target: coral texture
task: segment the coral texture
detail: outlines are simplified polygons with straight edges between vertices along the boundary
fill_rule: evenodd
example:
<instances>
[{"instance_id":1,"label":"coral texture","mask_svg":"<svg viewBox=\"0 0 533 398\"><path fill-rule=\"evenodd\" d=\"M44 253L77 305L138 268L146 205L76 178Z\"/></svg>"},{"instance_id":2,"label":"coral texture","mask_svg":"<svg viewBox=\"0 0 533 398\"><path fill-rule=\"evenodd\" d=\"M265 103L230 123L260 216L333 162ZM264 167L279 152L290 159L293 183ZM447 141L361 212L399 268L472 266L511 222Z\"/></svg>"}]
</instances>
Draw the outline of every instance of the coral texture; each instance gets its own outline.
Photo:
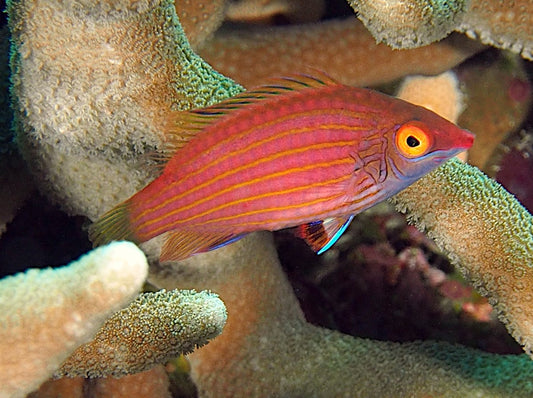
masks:
<instances>
[{"instance_id":1,"label":"coral texture","mask_svg":"<svg viewBox=\"0 0 533 398\"><path fill-rule=\"evenodd\" d=\"M448 1L426 0L411 0L407 1L399 0L390 1L380 0L348 0L357 13L359 17L379 42L383 41L395 48L411 48L428 44L446 37L453 30L464 32L469 36L487 44L518 53L524 58L533 59L533 4L530 0L510 1L488 0L472 0L468 1L460 0Z\"/></svg>"},{"instance_id":2,"label":"coral texture","mask_svg":"<svg viewBox=\"0 0 533 398\"><path fill-rule=\"evenodd\" d=\"M55 269L29 270L24 273L2 279L0 283L0 312L1 316L0 339L0 397L23 397L45 381L76 347L92 338L100 326L111 314L129 303L137 294L145 280L147 272L147 263L144 255L136 246L128 242L118 242L96 249L66 267Z\"/></svg>"},{"instance_id":3,"label":"coral texture","mask_svg":"<svg viewBox=\"0 0 533 398\"><path fill-rule=\"evenodd\" d=\"M456 122L464 107L464 96L460 90L458 80L453 72L449 71L436 76L410 76L404 79L396 95L401 98L418 105L423 106L436 112L441 116L451 121Z\"/></svg>"},{"instance_id":4,"label":"coral texture","mask_svg":"<svg viewBox=\"0 0 533 398\"><path fill-rule=\"evenodd\" d=\"M530 293L533 288L533 217L504 189L497 183L487 177L476 168L462 163L456 160L452 160L397 195L393 200L399 210L408 213L411 220L420 228L428 233L474 284L481 293L489 298L515 339L524 346L524 350L531 355L533 350L533 326L531 322L533 315L533 298Z\"/></svg>"},{"instance_id":5,"label":"coral texture","mask_svg":"<svg viewBox=\"0 0 533 398\"><path fill-rule=\"evenodd\" d=\"M173 3L168 0L135 1L103 0L88 2L19 0L9 2L8 8L15 52L13 86L19 143L29 163L40 178L41 188L70 211L95 218L140 188L150 177L141 158L144 153L160 146L165 126L160 116L167 110L203 106L239 92L242 88L215 72L191 51L179 25ZM191 355L192 371L201 396L223 397L310 396L416 397L445 396L531 397L533 363L528 356L497 356L462 347L432 342L401 344L360 339L312 326L306 322L282 270L269 234L258 233L214 252L196 256L180 264L158 265L156 260L162 239L155 239L142 246L153 258L150 280L166 289L182 288L214 289L227 305L228 322L221 336ZM510 279L495 279L488 269L479 269L475 259L464 255L464 238L472 238L472 244L491 249L497 264L512 256L528 259L531 225L518 224L509 230L512 221L505 209L518 206L512 198L481 178L470 190L470 181L457 173L461 168L453 162L436 183L441 191L469 192L482 208L502 210L507 220L487 226L484 218L470 216L470 202L451 201L448 214L461 214L460 233L444 225L454 225L438 218L441 208L437 199L424 208L426 186L422 185L408 199L398 198L398 203L414 212L427 208L421 220L439 220L435 228L453 258L465 260L462 266L467 274L479 273L487 289L492 289L508 319L521 328L527 326L522 307L513 304L517 297ZM516 283L526 282L529 274L526 268L524 279L514 275ZM279 53L266 60L276 64ZM520 330L524 337L530 331Z\"/></svg>"},{"instance_id":6,"label":"coral texture","mask_svg":"<svg viewBox=\"0 0 533 398\"><path fill-rule=\"evenodd\" d=\"M360 22L353 18L323 21L315 24L272 27L261 27L220 30L199 49L199 54L218 70L246 87L257 86L267 78L302 71L313 74L313 69L324 71L342 83L359 86L380 84L410 74L436 74L441 73L456 65L482 48L478 43L456 37L421 48L405 51L395 51L383 44L376 45L374 39Z\"/></svg>"},{"instance_id":7,"label":"coral texture","mask_svg":"<svg viewBox=\"0 0 533 398\"><path fill-rule=\"evenodd\" d=\"M188 41L192 48L196 48L202 44L207 39L211 36L222 23L225 17L225 13L227 0L210 0L206 1L176 0L175 5L176 11L179 17L180 22L187 37Z\"/></svg>"},{"instance_id":8,"label":"coral texture","mask_svg":"<svg viewBox=\"0 0 533 398\"><path fill-rule=\"evenodd\" d=\"M350 397L477 397L528 397L533 394L531 373L533 362L525 355L500 356L445 343L423 342L401 344L357 338L314 326L306 322L290 285L281 269L270 233L256 233L222 249L193 257L179 264L151 268L150 280L169 289L178 279L181 285L199 288L211 287L218 292L228 308L228 321L223 334L189 356L192 366L192 374L202 397L269 397L275 396Z\"/></svg>"},{"instance_id":9,"label":"coral texture","mask_svg":"<svg viewBox=\"0 0 533 398\"><path fill-rule=\"evenodd\" d=\"M412 48L426 45L443 38L453 31L464 11L465 6L462 0L443 1L425 0L349 0L349 2L357 12L359 17L378 42L384 42L394 48Z\"/></svg>"},{"instance_id":10,"label":"coral texture","mask_svg":"<svg viewBox=\"0 0 533 398\"><path fill-rule=\"evenodd\" d=\"M202 346L221 333L227 317L224 305L216 295L208 292L180 291L175 290L168 292L163 290L153 293L143 293L127 307L116 313L103 324L93 340L77 348L68 359L55 373L55 377L68 376L102 377L111 376L117 377L141 372L151 368L156 364L163 363L174 357L192 352L194 348Z\"/></svg>"},{"instance_id":11,"label":"coral texture","mask_svg":"<svg viewBox=\"0 0 533 398\"><path fill-rule=\"evenodd\" d=\"M456 30L464 32L469 36L487 44L512 51L519 54L526 59L533 60L533 2L529 0L501 1L500 0L471 0L466 3L466 8L465 13L460 24Z\"/></svg>"},{"instance_id":12,"label":"coral texture","mask_svg":"<svg viewBox=\"0 0 533 398\"><path fill-rule=\"evenodd\" d=\"M241 90L228 79L223 78L192 52L181 30L172 1L104 1L72 4L51 0L32 7L32 0L8 1L9 22L15 49L13 60L14 73L12 91L18 101L15 107L17 141L26 160L33 165L32 171L39 175L40 188L72 213L94 217L143 186L150 174L138 161L139 155L160 146L162 138L161 123L166 110L205 106ZM93 192L108 192L96 197Z\"/></svg>"}]
</instances>

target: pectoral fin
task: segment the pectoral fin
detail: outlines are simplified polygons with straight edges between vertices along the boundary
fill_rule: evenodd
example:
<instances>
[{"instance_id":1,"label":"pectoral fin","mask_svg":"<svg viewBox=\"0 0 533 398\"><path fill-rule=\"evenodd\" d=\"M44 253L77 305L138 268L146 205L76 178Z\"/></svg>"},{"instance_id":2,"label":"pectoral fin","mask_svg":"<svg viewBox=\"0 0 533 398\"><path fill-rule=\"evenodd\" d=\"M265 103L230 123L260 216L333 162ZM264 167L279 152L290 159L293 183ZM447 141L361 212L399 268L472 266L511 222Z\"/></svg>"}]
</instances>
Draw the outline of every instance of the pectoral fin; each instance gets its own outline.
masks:
<instances>
[{"instance_id":1,"label":"pectoral fin","mask_svg":"<svg viewBox=\"0 0 533 398\"><path fill-rule=\"evenodd\" d=\"M305 240L308 245L318 254L322 254L326 251L335 243L348 227L354 216L350 215L348 216L336 217L327 219L322 221L317 221L302 225L295 228L295 235Z\"/></svg>"}]
</instances>

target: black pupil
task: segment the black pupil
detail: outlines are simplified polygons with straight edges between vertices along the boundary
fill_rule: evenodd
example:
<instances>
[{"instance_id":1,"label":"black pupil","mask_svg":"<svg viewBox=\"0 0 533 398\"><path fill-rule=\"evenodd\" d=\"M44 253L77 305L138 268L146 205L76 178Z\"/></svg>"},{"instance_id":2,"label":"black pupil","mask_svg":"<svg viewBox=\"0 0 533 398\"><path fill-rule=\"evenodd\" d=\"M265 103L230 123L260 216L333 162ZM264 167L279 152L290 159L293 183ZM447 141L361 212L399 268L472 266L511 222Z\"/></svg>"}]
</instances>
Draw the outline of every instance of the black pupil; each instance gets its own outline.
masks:
<instances>
[{"instance_id":1,"label":"black pupil","mask_svg":"<svg viewBox=\"0 0 533 398\"><path fill-rule=\"evenodd\" d=\"M420 141L416 138L412 136L408 136L410 137L407 137L407 141L406 142L409 147L416 147L420 145Z\"/></svg>"}]
</instances>

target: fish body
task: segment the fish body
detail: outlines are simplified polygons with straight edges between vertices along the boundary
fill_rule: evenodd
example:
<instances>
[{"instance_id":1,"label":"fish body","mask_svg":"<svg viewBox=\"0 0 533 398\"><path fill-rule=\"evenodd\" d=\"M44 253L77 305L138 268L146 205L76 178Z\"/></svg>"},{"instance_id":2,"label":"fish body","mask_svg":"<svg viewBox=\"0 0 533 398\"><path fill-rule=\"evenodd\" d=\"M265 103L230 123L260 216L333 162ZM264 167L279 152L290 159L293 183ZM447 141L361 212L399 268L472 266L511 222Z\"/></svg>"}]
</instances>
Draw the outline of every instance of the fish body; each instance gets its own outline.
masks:
<instances>
[{"instance_id":1,"label":"fish body","mask_svg":"<svg viewBox=\"0 0 533 398\"><path fill-rule=\"evenodd\" d=\"M324 251L337 239L355 214L395 194L448 159L472 145L473 135L426 109L374 91L342 85L327 79L304 76L297 78L288 78L243 94L208 108L171 115L167 122L169 147L179 148L172 152L161 175L136 194L106 214L90 228L90 236L97 245L116 238L143 242L166 232L170 233L162 251L161 260L177 260L224 245L247 233L258 230L277 230L291 227L317 251ZM183 139L191 132L198 131L191 140Z\"/></svg>"}]
</instances>

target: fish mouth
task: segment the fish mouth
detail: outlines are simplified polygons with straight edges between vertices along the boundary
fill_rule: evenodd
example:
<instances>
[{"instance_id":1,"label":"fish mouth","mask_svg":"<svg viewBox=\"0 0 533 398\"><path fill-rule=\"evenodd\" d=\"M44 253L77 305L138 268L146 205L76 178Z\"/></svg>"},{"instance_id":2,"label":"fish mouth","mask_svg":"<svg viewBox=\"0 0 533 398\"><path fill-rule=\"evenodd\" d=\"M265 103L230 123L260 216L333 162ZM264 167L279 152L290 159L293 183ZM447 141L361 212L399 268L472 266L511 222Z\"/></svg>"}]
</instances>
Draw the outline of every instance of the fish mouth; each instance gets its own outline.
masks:
<instances>
[{"instance_id":1,"label":"fish mouth","mask_svg":"<svg viewBox=\"0 0 533 398\"><path fill-rule=\"evenodd\" d=\"M468 147L458 147L460 148L455 148L451 150L434 152L432 158L433 156L433 162L437 164L441 164L446 161L470 148Z\"/></svg>"}]
</instances>

